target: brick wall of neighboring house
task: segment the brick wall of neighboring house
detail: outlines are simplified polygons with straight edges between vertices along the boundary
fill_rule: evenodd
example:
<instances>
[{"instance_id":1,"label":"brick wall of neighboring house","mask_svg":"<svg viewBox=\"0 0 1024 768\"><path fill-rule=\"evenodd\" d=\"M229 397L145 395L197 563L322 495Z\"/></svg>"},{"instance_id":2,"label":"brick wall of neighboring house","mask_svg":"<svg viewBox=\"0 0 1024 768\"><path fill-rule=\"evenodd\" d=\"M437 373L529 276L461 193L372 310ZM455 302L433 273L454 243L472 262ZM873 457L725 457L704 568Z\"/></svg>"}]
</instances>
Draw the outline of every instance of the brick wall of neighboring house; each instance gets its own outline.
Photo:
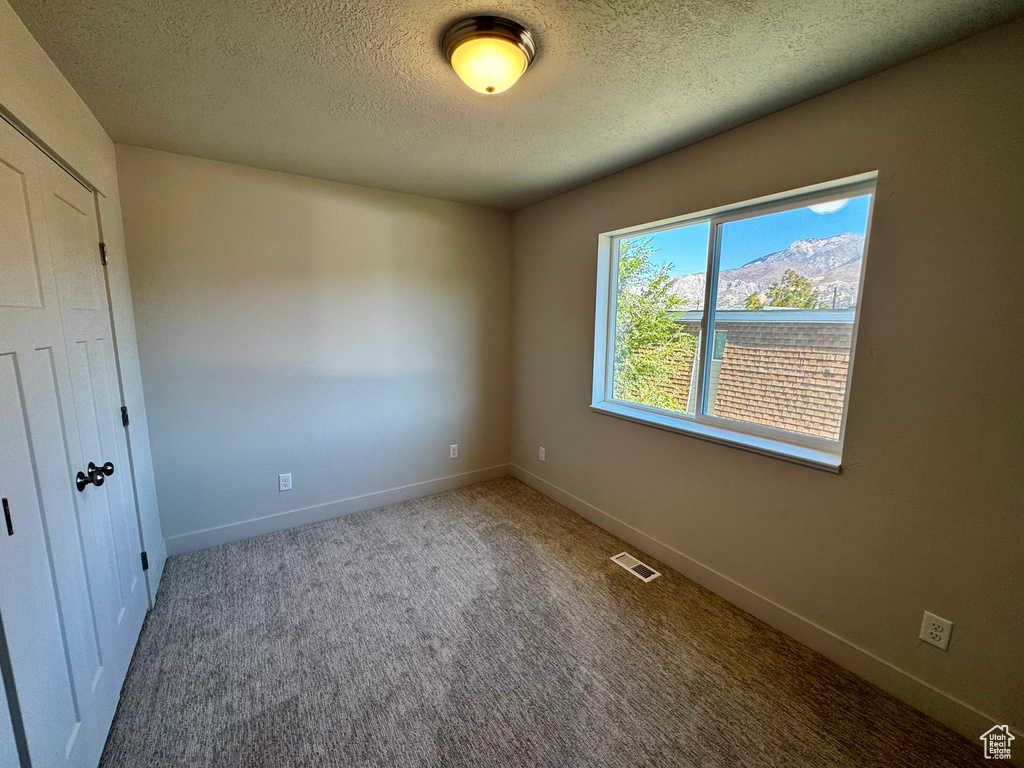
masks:
<instances>
[{"instance_id":1,"label":"brick wall of neighboring house","mask_svg":"<svg viewBox=\"0 0 1024 768\"><path fill-rule=\"evenodd\" d=\"M763 321L747 322L736 319L716 324L718 330L727 332L713 411L714 415L835 439L839 437L852 338L852 322L767 322ZM673 384L687 391L691 380L693 359L681 360ZM683 333L697 334L699 326L691 322L682 322L679 327Z\"/></svg>"}]
</instances>

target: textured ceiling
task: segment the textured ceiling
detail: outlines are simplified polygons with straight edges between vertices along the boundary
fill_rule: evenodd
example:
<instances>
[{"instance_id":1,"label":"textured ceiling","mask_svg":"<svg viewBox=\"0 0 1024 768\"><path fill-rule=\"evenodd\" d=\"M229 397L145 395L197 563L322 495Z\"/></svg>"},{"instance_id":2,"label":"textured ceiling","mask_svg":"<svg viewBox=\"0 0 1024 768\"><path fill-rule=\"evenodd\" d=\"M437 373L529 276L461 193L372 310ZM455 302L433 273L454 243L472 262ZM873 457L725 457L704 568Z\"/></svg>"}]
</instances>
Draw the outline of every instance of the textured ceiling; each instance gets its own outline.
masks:
<instances>
[{"instance_id":1,"label":"textured ceiling","mask_svg":"<svg viewBox=\"0 0 1024 768\"><path fill-rule=\"evenodd\" d=\"M342 0L10 0L13 7L116 142L447 199L514 209L724 130L1024 14L1023 0L510 0L499 7L454 0L391 2ZM512 90L492 98L476 94L463 85L439 52L439 36L450 22L475 13L505 14L535 31L539 58Z\"/></svg>"}]
</instances>

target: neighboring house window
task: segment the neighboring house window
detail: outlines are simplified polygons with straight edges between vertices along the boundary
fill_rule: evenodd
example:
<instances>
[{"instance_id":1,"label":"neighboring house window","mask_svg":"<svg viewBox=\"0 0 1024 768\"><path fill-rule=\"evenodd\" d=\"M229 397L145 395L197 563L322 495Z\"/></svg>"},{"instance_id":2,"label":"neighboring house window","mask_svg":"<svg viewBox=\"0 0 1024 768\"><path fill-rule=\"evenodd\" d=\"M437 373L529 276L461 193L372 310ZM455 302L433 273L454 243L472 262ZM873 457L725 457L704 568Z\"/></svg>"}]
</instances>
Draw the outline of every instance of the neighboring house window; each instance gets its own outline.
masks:
<instances>
[{"instance_id":1,"label":"neighboring house window","mask_svg":"<svg viewBox=\"0 0 1024 768\"><path fill-rule=\"evenodd\" d=\"M859 302L876 174L871 174L600 235L593 410L826 468L839 469Z\"/></svg>"}]
</instances>

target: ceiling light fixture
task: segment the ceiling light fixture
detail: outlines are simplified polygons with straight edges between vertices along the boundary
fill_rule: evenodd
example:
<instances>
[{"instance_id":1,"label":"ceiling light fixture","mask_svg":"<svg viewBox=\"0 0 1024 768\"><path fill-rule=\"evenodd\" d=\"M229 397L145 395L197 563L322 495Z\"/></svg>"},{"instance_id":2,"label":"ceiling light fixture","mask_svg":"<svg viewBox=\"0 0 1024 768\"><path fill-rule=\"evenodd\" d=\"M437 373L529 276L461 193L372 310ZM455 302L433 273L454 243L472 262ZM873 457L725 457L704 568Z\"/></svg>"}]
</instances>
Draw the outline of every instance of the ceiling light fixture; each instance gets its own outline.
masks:
<instances>
[{"instance_id":1,"label":"ceiling light fixture","mask_svg":"<svg viewBox=\"0 0 1024 768\"><path fill-rule=\"evenodd\" d=\"M522 26L511 20L490 16L465 18L452 25L445 33L442 39L442 48L447 59L463 81L474 90L487 95L499 94L511 87L526 70L535 57L536 47L531 33Z\"/></svg>"}]
</instances>

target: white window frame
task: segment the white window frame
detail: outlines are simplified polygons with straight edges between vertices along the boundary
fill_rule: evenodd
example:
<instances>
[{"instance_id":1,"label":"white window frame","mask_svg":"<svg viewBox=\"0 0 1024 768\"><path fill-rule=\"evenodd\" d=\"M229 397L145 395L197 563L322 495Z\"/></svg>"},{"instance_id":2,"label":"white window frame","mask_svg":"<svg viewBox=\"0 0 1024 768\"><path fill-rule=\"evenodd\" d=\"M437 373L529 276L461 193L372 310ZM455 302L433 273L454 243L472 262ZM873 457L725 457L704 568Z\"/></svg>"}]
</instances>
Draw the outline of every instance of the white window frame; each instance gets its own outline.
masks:
<instances>
[{"instance_id":1,"label":"white window frame","mask_svg":"<svg viewBox=\"0 0 1024 768\"><path fill-rule=\"evenodd\" d=\"M877 171L637 226L599 234L598 279L595 319L595 352L591 409L596 412L680 433L835 472L840 471L842 450L846 431L850 391L862 302L864 276L876 191ZM715 334L707 332L714 324L721 241L721 224L821 202L857 196L871 194L854 319L839 438L834 440L706 414L706 383L710 378ZM614 354L619 240L705 222L710 223L703 313L701 318L695 414L681 413L616 399L613 395Z\"/></svg>"}]
</instances>

